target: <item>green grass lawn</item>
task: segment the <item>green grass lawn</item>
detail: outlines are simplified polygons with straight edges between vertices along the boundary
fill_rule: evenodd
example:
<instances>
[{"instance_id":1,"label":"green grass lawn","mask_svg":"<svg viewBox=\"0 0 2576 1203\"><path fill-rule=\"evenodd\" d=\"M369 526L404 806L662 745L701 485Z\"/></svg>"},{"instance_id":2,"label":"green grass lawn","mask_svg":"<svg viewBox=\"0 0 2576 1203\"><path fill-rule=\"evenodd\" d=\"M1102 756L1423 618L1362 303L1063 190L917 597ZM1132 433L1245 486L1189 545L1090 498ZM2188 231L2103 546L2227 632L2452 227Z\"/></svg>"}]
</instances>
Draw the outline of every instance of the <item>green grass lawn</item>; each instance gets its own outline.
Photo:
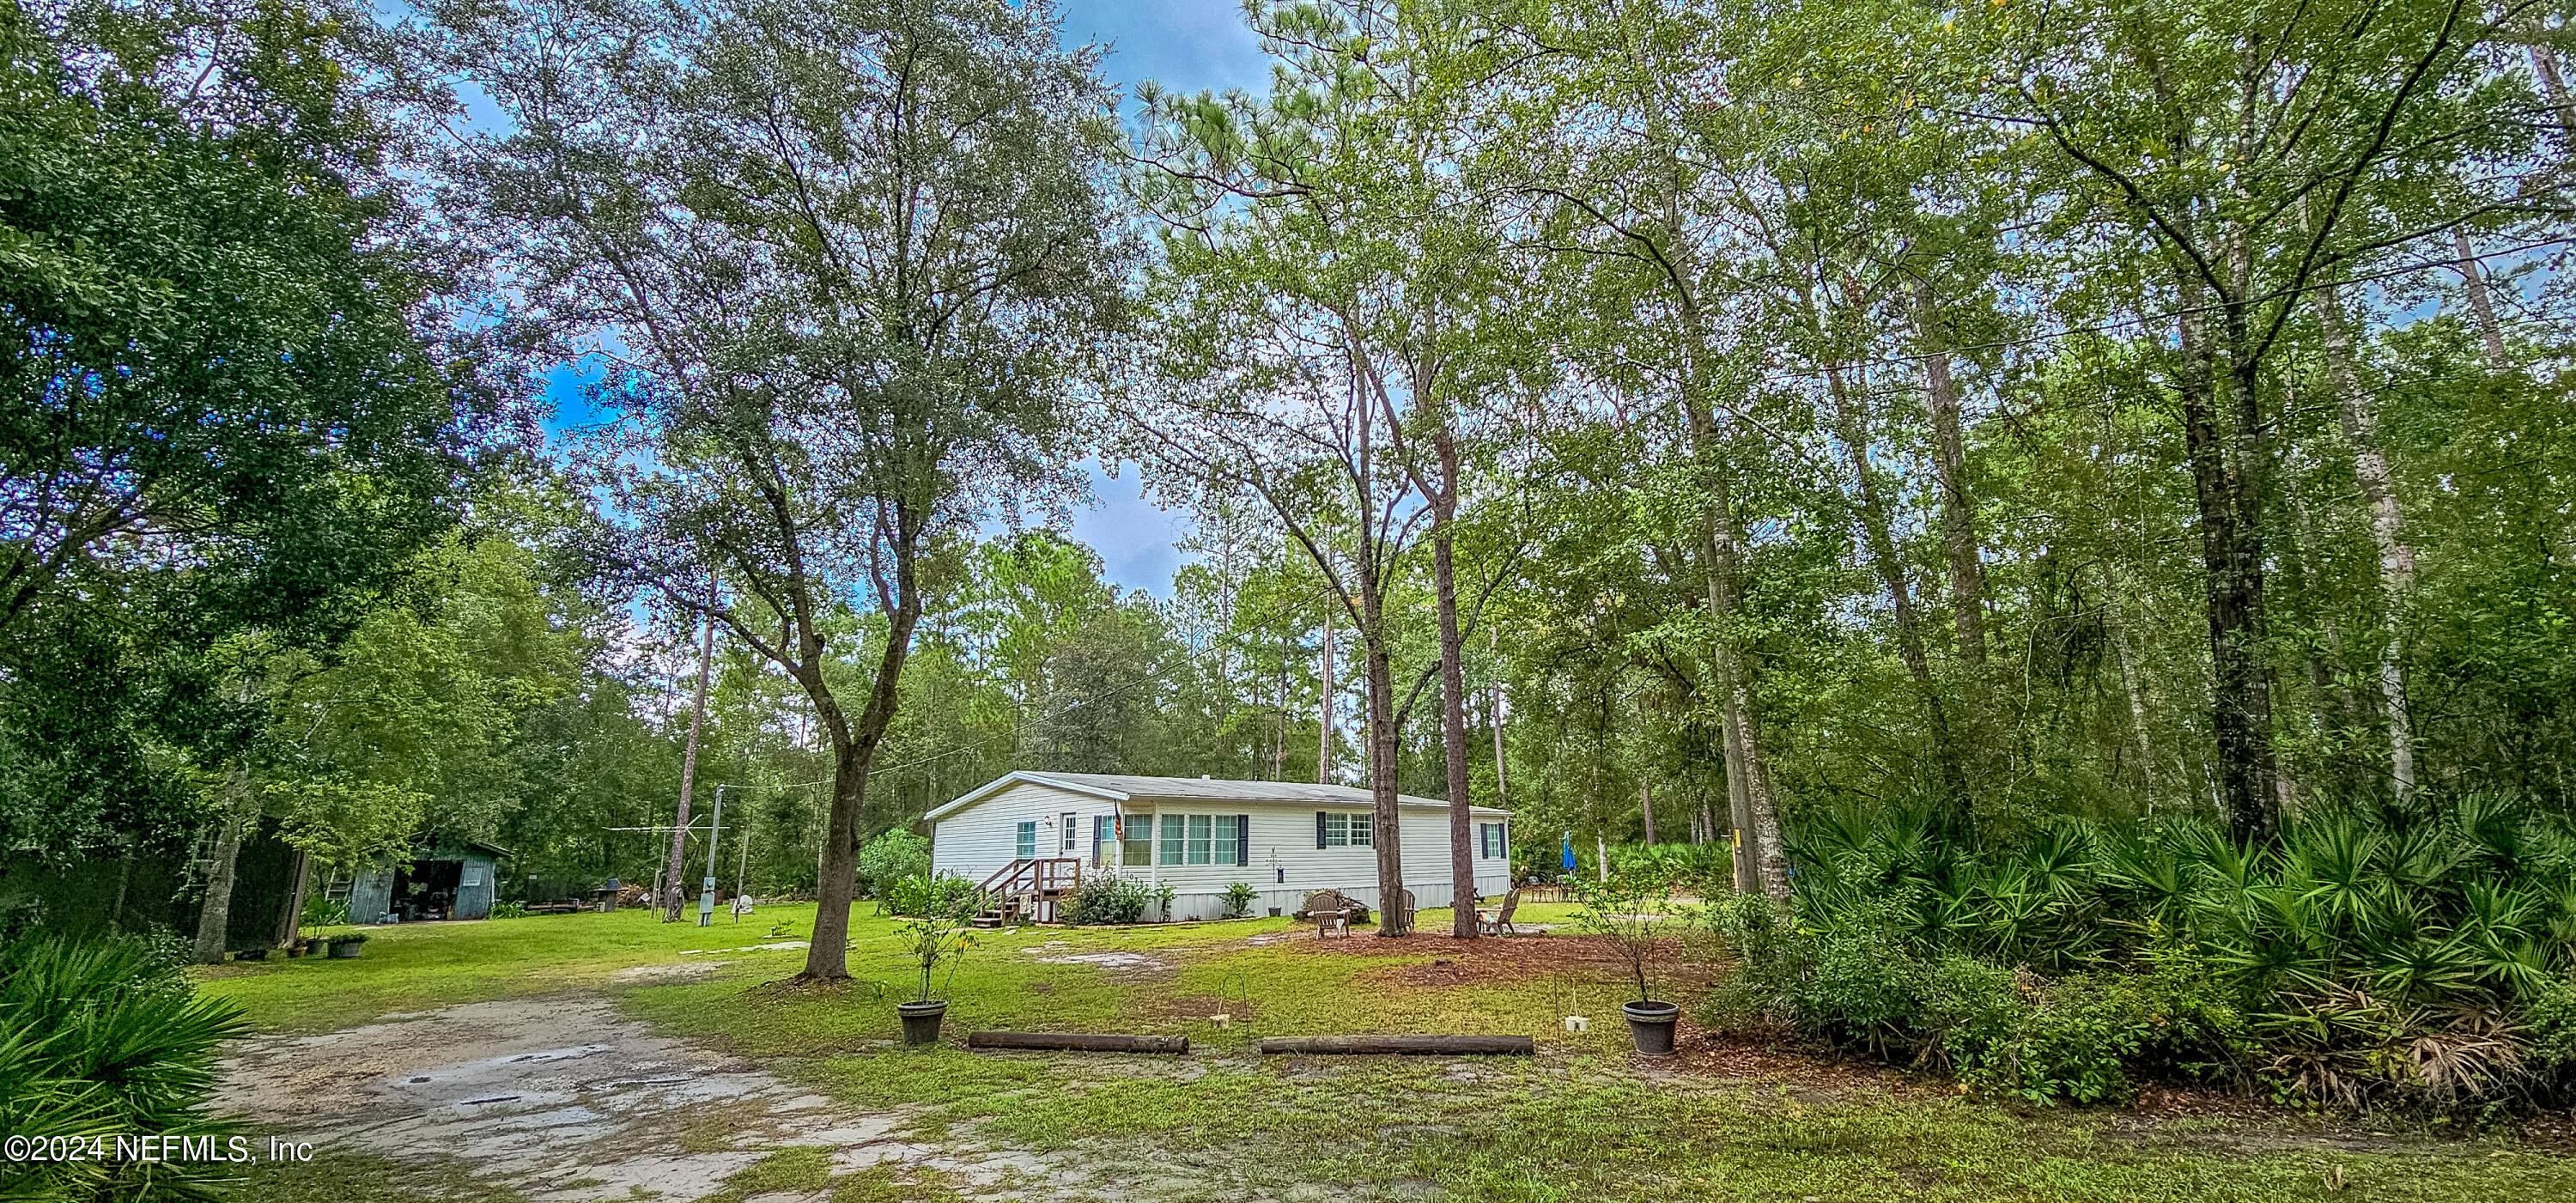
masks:
<instances>
[{"instance_id":1,"label":"green grass lawn","mask_svg":"<svg viewBox=\"0 0 2576 1203\"><path fill-rule=\"evenodd\" d=\"M2294 1121L2147 1123L2111 1110L2032 1112L1939 1093L1934 1083L1891 1087L1643 1070L1627 1055L1613 971L1565 934L1461 947L1448 939L1318 941L1286 919L1096 931L1038 928L985 933L945 986L951 1044L902 1049L893 1004L917 988L892 919L862 914L854 924L851 988L779 988L802 964L803 950L729 951L768 941L772 923L804 936L812 908L768 907L745 923L662 925L642 911L376 929L360 959L240 965L205 971L205 988L239 1003L262 1031L316 1031L457 1002L599 988L653 1026L758 1058L857 1107L904 1109L920 1138L1181 1166L1222 1185L1209 1199L1288 1194L1302 1183L1395 1198L1444 1187L1452 1199L1613 1202L1675 1199L1818 1200L2561 1200L2576 1181L2576 1163L2502 1139L2368 1138L2343 1130L2329 1143ZM1307 1059L1257 1056L1250 1043L1264 1034L1370 1031L1521 1032L1541 1039L1537 1059ZM952 1042L980 1027L1189 1033L1201 1051L1189 1059L970 1054ZM851 1200L949 1197L875 1174L830 1180ZM698 980L652 982L619 969L721 961ZM1586 1036L1562 1030L1569 1008L1594 1017ZM409 1198L469 1197L422 1182ZM1533 922L1566 921L1550 907L1523 909ZM1424 913L1425 932L1445 931L1447 913ZM770 1173L812 1178L784 1160ZM278 1198L310 1184L281 1179Z\"/></svg>"}]
</instances>

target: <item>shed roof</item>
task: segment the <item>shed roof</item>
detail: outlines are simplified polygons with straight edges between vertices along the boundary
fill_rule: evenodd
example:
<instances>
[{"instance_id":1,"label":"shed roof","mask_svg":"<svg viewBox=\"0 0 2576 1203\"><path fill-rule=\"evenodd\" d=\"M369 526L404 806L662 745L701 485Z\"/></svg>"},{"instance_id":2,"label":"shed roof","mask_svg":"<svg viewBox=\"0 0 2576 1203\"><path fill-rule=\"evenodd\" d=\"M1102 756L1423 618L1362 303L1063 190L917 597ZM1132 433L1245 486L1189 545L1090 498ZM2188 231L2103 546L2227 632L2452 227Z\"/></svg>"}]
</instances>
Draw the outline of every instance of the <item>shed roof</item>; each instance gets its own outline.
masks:
<instances>
[{"instance_id":1,"label":"shed roof","mask_svg":"<svg viewBox=\"0 0 2576 1203\"><path fill-rule=\"evenodd\" d=\"M1108 774L1022 771L1005 774L930 811L924 818L934 821L958 812L1011 785L1025 783L1045 785L1121 803L1131 801L1182 801L1367 807L1374 803L1369 790L1339 785L1288 782L1223 780L1206 777L1166 777ZM1448 802L1411 795L1399 795L1399 805L1406 808L1448 810ZM1488 818L1505 818L1510 811L1473 805L1472 812Z\"/></svg>"}]
</instances>

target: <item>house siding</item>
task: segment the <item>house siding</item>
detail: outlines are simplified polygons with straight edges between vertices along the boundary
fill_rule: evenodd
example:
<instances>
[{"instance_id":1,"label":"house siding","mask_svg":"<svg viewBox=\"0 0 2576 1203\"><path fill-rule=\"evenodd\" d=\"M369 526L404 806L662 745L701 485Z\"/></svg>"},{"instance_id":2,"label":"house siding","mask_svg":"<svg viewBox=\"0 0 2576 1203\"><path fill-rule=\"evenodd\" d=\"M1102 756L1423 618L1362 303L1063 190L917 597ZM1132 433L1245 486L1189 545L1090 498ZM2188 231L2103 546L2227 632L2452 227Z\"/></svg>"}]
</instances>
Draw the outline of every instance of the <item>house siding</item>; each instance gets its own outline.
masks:
<instances>
[{"instance_id":1,"label":"house siding","mask_svg":"<svg viewBox=\"0 0 2576 1203\"><path fill-rule=\"evenodd\" d=\"M1094 816L1117 814L1116 804L1108 799L1034 783L1018 783L964 810L936 821L933 828L932 874L953 875L982 881L1017 858L1017 823L1035 821L1037 853L1040 857L1075 856L1092 865L1091 827ZM1063 851L1062 818L1066 812L1075 815L1075 846L1072 852Z\"/></svg>"},{"instance_id":2,"label":"house siding","mask_svg":"<svg viewBox=\"0 0 2576 1203\"><path fill-rule=\"evenodd\" d=\"M1234 882L1247 882L1259 892L1251 913L1294 913L1309 893L1330 887L1379 910L1374 847L1315 847L1315 815L1319 810L1368 817L1367 807L1265 801L1138 798L1124 804L1131 822L1156 821L1161 814L1249 817L1245 864L1162 864L1158 842L1153 865L1109 868L1155 887L1168 884L1175 890L1171 919L1213 919L1223 914L1225 889ZM1040 856L1059 855L1058 814L1072 811L1078 818L1077 852L1089 873L1104 871L1093 858L1090 831L1093 816L1120 813L1113 801L1037 782L1018 782L934 823L933 871L982 880L1015 859L1015 826L1022 821L1037 821ZM1399 816L1404 877L1420 908L1443 907L1452 903L1447 811L1407 808ZM1509 887L1508 857L1478 858L1475 884L1480 895L1497 895ZM1478 807L1475 822L1508 822L1505 813Z\"/></svg>"}]
</instances>

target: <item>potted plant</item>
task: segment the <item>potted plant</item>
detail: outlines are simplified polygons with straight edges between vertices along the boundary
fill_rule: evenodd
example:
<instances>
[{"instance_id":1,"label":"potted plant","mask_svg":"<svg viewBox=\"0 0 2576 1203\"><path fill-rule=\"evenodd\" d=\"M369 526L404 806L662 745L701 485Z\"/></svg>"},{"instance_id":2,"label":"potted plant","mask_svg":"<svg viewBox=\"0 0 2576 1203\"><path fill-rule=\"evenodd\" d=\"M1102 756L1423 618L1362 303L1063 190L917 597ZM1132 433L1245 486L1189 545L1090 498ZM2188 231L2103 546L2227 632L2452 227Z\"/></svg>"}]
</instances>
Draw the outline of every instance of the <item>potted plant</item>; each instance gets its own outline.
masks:
<instances>
[{"instance_id":1,"label":"potted plant","mask_svg":"<svg viewBox=\"0 0 2576 1203\"><path fill-rule=\"evenodd\" d=\"M1672 1055L1680 1009L1678 1003L1653 998L1652 972L1662 925L1675 919L1670 877L1661 866L1636 862L1612 872L1606 881L1571 883L1583 907L1580 919L1584 928L1609 937L1621 955L1639 997L1622 1005L1637 1053L1650 1056Z\"/></svg>"},{"instance_id":2,"label":"potted plant","mask_svg":"<svg viewBox=\"0 0 2576 1203\"><path fill-rule=\"evenodd\" d=\"M352 959L358 956L362 945L370 938L362 933L345 933L329 937L324 941L328 959Z\"/></svg>"},{"instance_id":3,"label":"potted plant","mask_svg":"<svg viewBox=\"0 0 2576 1203\"><path fill-rule=\"evenodd\" d=\"M928 913L903 925L919 974L919 989L916 1000L898 1003L905 1045L925 1045L937 1043L948 1003L944 997L934 997L934 974L943 963L948 967L947 979L940 983L940 994L953 979L956 967L975 942L974 930L967 921L981 906L971 897L962 904L930 907Z\"/></svg>"}]
</instances>

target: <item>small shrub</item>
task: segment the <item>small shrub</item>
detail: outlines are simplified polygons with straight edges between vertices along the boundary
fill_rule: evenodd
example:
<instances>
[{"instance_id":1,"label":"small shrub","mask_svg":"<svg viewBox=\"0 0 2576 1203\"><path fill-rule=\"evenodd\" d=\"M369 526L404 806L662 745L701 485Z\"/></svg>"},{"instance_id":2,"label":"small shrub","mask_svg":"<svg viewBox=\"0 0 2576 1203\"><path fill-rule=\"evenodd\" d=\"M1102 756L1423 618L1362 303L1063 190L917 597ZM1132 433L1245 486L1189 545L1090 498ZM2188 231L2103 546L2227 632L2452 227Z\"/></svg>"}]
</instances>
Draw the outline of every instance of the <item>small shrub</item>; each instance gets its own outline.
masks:
<instances>
[{"instance_id":1,"label":"small shrub","mask_svg":"<svg viewBox=\"0 0 2576 1203\"><path fill-rule=\"evenodd\" d=\"M1248 883L1238 881L1229 884L1223 894L1224 909L1223 917L1227 919L1239 919L1249 915L1252 906L1258 897L1258 891Z\"/></svg>"},{"instance_id":2,"label":"small shrub","mask_svg":"<svg viewBox=\"0 0 2576 1203\"><path fill-rule=\"evenodd\" d=\"M2526 1062L2536 1073L2555 1078L2563 1086L2576 1086L2576 1044L2576 982L2552 982L2527 1003L2524 1014L2527 1045L2524 1055Z\"/></svg>"},{"instance_id":3,"label":"small shrub","mask_svg":"<svg viewBox=\"0 0 2576 1203\"><path fill-rule=\"evenodd\" d=\"M858 875L870 896L885 900L897 883L914 878L926 878L932 876L932 855L929 840L907 829L895 827L879 835L864 845L859 858ZM898 915L911 913L897 909Z\"/></svg>"},{"instance_id":4,"label":"small shrub","mask_svg":"<svg viewBox=\"0 0 2576 1203\"><path fill-rule=\"evenodd\" d=\"M1123 925L1141 922L1153 897L1141 880L1110 872L1102 872L1085 877L1072 896L1060 910L1065 922L1076 925Z\"/></svg>"},{"instance_id":5,"label":"small shrub","mask_svg":"<svg viewBox=\"0 0 2576 1203\"><path fill-rule=\"evenodd\" d=\"M331 900L312 900L305 906L302 922L307 927L345 926L351 922L345 902Z\"/></svg>"},{"instance_id":6,"label":"small shrub","mask_svg":"<svg viewBox=\"0 0 2576 1203\"><path fill-rule=\"evenodd\" d=\"M1671 898L1672 882L1666 867L1650 861L1635 861L1611 874L1606 881L1572 883L1583 909L1578 918L1584 928L1609 937L1620 954L1628 977L1637 991L1639 1002L1652 1001L1654 971L1659 954L1658 940L1677 917L1688 920Z\"/></svg>"},{"instance_id":7,"label":"small shrub","mask_svg":"<svg viewBox=\"0 0 2576 1203\"><path fill-rule=\"evenodd\" d=\"M493 919L512 919L526 917L528 912L525 903L516 901L495 902L491 909L489 917Z\"/></svg>"}]
</instances>

